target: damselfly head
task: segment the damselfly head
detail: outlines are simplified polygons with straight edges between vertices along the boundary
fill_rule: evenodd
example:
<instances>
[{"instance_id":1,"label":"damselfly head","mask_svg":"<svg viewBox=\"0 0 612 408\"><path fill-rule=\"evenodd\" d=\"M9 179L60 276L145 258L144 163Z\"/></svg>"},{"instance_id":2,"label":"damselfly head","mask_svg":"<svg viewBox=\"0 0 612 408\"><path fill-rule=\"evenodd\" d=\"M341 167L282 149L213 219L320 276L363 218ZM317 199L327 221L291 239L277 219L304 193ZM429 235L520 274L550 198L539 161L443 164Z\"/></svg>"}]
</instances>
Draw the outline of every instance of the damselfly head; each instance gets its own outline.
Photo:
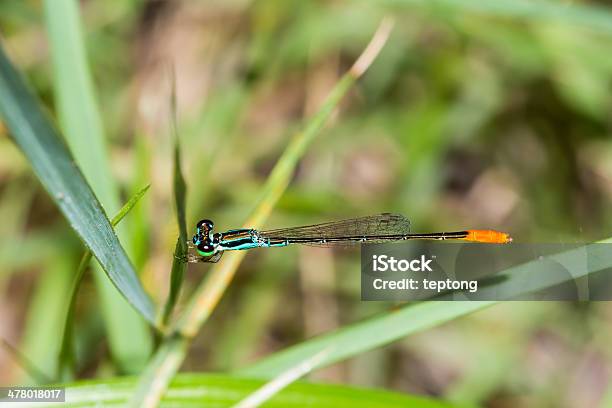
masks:
<instances>
[{"instance_id":1,"label":"damselfly head","mask_svg":"<svg viewBox=\"0 0 612 408\"><path fill-rule=\"evenodd\" d=\"M193 244L198 248L202 247L203 248L208 245L212 244L212 231L214 227L214 224L211 220L205 219L199 221L196 225L196 229L195 234L192 239ZM197 250L200 252L200 249Z\"/></svg>"},{"instance_id":2,"label":"damselfly head","mask_svg":"<svg viewBox=\"0 0 612 408\"><path fill-rule=\"evenodd\" d=\"M207 219L203 219L198 222L196 226L196 229L198 232L206 235L213 230L214 226L214 225L213 221Z\"/></svg>"}]
</instances>

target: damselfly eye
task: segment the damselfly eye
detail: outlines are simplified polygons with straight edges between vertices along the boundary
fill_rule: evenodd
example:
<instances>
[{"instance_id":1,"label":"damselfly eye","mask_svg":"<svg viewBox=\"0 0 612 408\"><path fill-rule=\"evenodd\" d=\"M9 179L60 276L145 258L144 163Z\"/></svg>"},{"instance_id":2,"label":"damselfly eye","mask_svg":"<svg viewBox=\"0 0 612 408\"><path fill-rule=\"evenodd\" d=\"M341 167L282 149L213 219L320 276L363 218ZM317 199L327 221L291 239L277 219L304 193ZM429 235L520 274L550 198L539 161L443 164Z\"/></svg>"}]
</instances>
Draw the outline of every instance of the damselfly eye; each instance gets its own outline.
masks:
<instances>
[{"instance_id":1,"label":"damselfly eye","mask_svg":"<svg viewBox=\"0 0 612 408\"><path fill-rule=\"evenodd\" d=\"M202 233L205 234L213 229L214 225L212 221L207 219L203 219L198 222L197 225L198 230Z\"/></svg>"},{"instance_id":2,"label":"damselfly eye","mask_svg":"<svg viewBox=\"0 0 612 408\"><path fill-rule=\"evenodd\" d=\"M197 235L194 235L192 239L193 244L197 246L199 243L199 239Z\"/></svg>"}]
</instances>

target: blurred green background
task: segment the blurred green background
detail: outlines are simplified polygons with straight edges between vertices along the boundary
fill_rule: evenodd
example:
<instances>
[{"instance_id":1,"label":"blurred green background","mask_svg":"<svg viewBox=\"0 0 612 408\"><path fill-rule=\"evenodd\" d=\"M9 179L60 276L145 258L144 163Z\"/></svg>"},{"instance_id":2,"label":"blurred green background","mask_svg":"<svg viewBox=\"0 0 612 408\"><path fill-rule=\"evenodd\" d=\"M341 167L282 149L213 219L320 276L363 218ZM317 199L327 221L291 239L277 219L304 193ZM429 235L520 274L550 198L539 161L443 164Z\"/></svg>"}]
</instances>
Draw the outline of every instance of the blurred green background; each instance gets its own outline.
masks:
<instances>
[{"instance_id":1,"label":"blurred green background","mask_svg":"<svg viewBox=\"0 0 612 408\"><path fill-rule=\"evenodd\" d=\"M380 56L343 102L334 117L303 158L288 189L266 224L270 228L312 223L383 212L400 212L411 218L415 232L489 227L510 232L517 242L586 242L611 237L612 123L612 28L612 16L595 4L577 3L580 13L556 14L480 10L470 1L439 1L429 5L411 1L152 1L88 0L80 3L87 55L110 164L103 172L121 188L121 204L146 183L153 185L140 204L127 216L120 236L146 288L159 305L166 299L176 232L172 190L171 86L174 69L183 168L188 189L187 220L190 229L199 218L212 218L220 230L239 227L252 207L267 176L291 136L315 110L364 47L384 15L394 15L397 24ZM610 349L612 309L607 303L507 302L314 373L310 379L390 389L491 406L601 406L607 399L612 363ZM277 350L393 307L387 303L360 302L358 252L294 247L250 252L214 315L190 347L183 371L225 371L240 367ZM0 124L0 335L49 375L55 372L65 306L82 247ZM76 323L76 378L99 378L141 371L155 343L146 326L104 311L93 275L88 273L78 296ZM62 74L54 71L43 7L39 1L0 2L0 31L6 52L24 73L63 130L55 83ZM33 381L9 353L0 352L0 384L27 383ZM209 269L208 265L189 265L181 300L185 299ZM590 26L582 17L585 10L601 14L602 25Z\"/></svg>"}]
</instances>

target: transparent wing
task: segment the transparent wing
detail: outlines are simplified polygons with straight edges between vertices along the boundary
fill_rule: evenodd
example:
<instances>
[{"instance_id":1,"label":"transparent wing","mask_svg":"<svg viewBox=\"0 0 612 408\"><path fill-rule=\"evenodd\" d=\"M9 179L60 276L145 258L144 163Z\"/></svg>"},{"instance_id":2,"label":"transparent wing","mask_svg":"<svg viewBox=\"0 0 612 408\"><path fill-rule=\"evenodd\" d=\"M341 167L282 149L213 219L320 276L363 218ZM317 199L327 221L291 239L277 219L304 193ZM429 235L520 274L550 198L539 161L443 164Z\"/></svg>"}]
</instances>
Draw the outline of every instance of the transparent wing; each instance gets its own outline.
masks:
<instances>
[{"instance_id":1,"label":"transparent wing","mask_svg":"<svg viewBox=\"0 0 612 408\"><path fill-rule=\"evenodd\" d=\"M410 233L410 221L402 215L386 213L376 215L305 226L270 230L264 231L259 231L259 237L273 240L288 240L307 245L320 246L357 245L361 244L360 238L365 238L369 243L389 241L390 237L404 235Z\"/></svg>"}]
</instances>

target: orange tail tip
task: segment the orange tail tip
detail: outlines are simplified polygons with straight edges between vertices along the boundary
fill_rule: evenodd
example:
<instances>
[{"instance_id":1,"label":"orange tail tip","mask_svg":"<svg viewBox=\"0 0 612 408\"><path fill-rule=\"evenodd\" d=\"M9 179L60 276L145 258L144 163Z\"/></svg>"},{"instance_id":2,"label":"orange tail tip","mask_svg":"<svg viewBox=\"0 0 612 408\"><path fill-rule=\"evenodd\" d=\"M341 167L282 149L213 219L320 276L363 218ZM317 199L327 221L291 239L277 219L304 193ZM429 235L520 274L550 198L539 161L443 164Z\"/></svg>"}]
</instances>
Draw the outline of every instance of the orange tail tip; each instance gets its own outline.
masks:
<instances>
[{"instance_id":1,"label":"orange tail tip","mask_svg":"<svg viewBox=\"0 0 612 408\"><path fill-rule=\"evenodd\" d=\"M492 230L468 230L468 235L464 240L468 241L484 243L495 243L502 244L512 242L512 239L509 234Z\"/></svg>"}]
</instances>

